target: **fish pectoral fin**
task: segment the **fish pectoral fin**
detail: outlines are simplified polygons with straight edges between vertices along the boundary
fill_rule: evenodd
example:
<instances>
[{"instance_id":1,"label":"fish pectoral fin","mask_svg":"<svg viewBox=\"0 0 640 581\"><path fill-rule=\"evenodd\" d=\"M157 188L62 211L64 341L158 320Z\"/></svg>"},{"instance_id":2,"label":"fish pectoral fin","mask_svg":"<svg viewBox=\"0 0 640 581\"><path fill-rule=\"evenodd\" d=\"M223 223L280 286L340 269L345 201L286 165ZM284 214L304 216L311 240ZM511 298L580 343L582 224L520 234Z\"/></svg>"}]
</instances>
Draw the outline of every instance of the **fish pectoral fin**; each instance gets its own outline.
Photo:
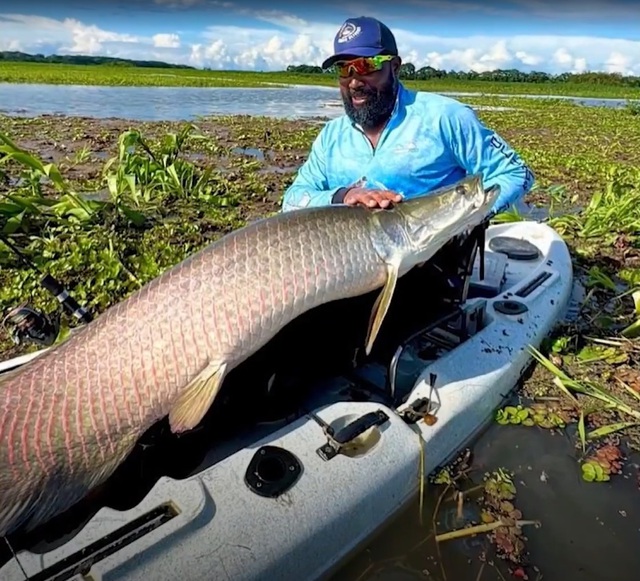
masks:
<instances>
[{"instance_id":1,"label":"fish pectoral fin","mask_svg":"<svg viewBox=\"0 0 640 581\"><path fill-rule=\"evenodd\" d=\"M178 397L169 413L169 421L172 432L177 433L192 429L201 421L213 402L222 385L226 372L227 362L212 361L207 364L189 384Z\"/></svg>"},{"instance_id":2,"label":"fish pectoral fin","mask_svg":"<svg viewBox=\"0 0 640 581\"><path fill-rule=\"evenodd\" d=\"M365 351L366 355L370 354L373 345L381 327L383 321L387 313L397 284L399 269L399 263L390 261L387 265L387 279L373 307L370 319Z\"/></svg>"}]
</instances>

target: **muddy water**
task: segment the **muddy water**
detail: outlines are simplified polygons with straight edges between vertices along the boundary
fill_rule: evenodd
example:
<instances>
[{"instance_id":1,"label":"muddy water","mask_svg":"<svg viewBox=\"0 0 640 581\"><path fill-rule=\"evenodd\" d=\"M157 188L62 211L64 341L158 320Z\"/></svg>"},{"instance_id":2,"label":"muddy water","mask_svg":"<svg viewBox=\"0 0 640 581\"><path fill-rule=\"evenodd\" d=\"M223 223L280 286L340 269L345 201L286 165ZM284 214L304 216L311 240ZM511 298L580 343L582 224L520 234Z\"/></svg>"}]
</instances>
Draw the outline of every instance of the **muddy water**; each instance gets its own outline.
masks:
<instances>
[{"instance_id":1,"label":"muddy water","mask_svg":"<svg viewBox=\"0 0 640 581\"><path fill-rule=\"evenodd\" d=\"M587 483L582 480L572 437L539 429L516 426L491 425L472 445L475 472L470 477L480 484L483 474L501 467L513 472L517 493L514 503L522 511L524 519L540 520L541 528L527 527L525 531L531 563L539 569L528 578L548 581L637 581L640 577L640 494L638 488L638 456L627 459L623 475L614 476L610 483ZM405 581L415 580L446 581L486 581L515 579L501 563L482 565L480 557L486 541L480 537L445 542L440 544L440 560L432 538L425 541L431 531L431 516L441 489L433 490L426 495L424 526L418 525L419 505L415 503L337 572L331 581ZM455 506L450 502L441 508L437 533L460 527L454 523ZM464 511L475 517L471 501Z\"/></svg>"}]
</instances>

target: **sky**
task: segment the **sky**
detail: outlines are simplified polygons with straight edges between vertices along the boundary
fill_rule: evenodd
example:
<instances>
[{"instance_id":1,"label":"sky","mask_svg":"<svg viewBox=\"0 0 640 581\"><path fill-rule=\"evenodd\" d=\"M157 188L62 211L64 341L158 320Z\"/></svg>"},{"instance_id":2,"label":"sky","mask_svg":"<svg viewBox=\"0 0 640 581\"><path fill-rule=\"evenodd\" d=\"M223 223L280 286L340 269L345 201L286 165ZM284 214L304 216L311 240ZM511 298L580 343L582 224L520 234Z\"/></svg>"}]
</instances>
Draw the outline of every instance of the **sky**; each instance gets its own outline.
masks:
<instances>
[{"instance_id":1,"label":"sky","mask_svg":"<svg viewBox=\"0 0 640 581\"><path fill-rule=\"evenodd\" d=\"M640 5L633 0L404 0L321 0L315 3L289 0L82 0L0 0L0 50L18 50L29 53L102 55L138 59L160 60L203 68L249 70L282 70L291 64L320 64L332 51L333 39L342 22L348 17L366 15L379 18L394 32L403 61L412 63L418 68L428 65L441 69L486 71L499 68L544 71L549 73L601 71L640 75Z\"/></svg>"}]
</instances>

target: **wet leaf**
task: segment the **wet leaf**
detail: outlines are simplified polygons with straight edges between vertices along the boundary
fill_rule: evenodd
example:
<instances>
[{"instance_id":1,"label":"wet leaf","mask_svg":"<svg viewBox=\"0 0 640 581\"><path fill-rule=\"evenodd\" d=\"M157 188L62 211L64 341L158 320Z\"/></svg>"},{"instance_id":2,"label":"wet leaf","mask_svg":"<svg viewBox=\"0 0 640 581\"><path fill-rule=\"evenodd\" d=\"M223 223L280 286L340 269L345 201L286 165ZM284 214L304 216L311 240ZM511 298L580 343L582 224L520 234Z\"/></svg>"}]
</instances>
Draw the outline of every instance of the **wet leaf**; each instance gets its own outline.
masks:
<instances>
[{"instance_id":1,"label":"wet leaf","mask_svg":"<svg viewBox=\"0 0 640 581\"><path fill-rule=\"evenodd\" d=\"M578 431L580 438L582 446L583 453L584 453L586 446L585 422L584 412L581 408L580 415L578 425Z\"/></svg>"},{"instance_id":2,"label":"wet leaf","mask_svg":"<svg viewBox=\"0 0 640 581\"><path fill-rule=\"evenodd\" d=\"M492 514L485 510L484 509L481 513L481 521L484 523L490 523L495 521L495 519Z\"/></svg>"},{"instance_id":3,"label":"wet leaf","mask_svg":"<svg viewBox=\"0 0 640 581\"><path fill-rule=\"evenodd\" d=\"M634 322L621 331L621 335L628 339L636 338L640 336L640 319Z\"/></svg>"},{"instance_id":4,"label":"wet leaf","mask_svg":"<svg viewBox=\"0 0 640 581\"><path fill-rule=\"evenodd\" d=\"M599 345L592 345L585 347L578 352L577 357L582 363L592 363L598 361L604 361L611 364L625 363L628 359L628 355L621 350L610 347L606 347Z\"/></svg>"},{"instance_id":5,"label":"wet leaf","mask_svg":"<svg viewBox=\"0 0 640 581\"><path fill-rule=\"evenodd\" d=\"M630 421L622 421L599 427L589 432L588 439L597 439L628 428L639 426L640 422Z\"/></svg>"},{"instance_id":6,"label":"wet leaf","mask_svg":"<svg viewBox=\"0 0 640 581\"><path fill-rule=\"evenodd\" d=\"M506 513L511 513L514 509L514 505L510 502L505 500L500 505L500 509Z\"/></svg>"},{"instance_id":7,"label":"wet leaf","mask_svg":"<svg viewBox=\"0 0 640 581\"><path fill-rule=\"evenodd\" d=\"M582 464L582 476L585 481L591 482L595 481L596 477L596 473L595 468L593 464L589 462Z\"/></svg>"}]
</instances>

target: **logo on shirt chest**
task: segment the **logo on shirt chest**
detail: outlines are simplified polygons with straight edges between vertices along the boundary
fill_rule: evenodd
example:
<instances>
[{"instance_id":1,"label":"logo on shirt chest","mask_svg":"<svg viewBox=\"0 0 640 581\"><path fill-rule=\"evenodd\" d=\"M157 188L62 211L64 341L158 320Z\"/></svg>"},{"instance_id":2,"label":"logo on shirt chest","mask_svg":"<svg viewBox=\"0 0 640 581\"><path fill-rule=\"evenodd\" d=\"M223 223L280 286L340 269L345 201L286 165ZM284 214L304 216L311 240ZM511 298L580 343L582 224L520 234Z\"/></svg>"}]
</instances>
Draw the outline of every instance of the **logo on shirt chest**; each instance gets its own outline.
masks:
<instances>
[{"instance_id":1,"label":"logo on shirt chest","mask_svg":"<svg viewBox=\"0 0 640 581\"><path fill-rule=\"evenodd\" d=\"M402 143L396 144L393 149L393 153L396 154L411 153L415 153L418 149L417 143L412 142Z\"/></svg>"}]
</instances>

